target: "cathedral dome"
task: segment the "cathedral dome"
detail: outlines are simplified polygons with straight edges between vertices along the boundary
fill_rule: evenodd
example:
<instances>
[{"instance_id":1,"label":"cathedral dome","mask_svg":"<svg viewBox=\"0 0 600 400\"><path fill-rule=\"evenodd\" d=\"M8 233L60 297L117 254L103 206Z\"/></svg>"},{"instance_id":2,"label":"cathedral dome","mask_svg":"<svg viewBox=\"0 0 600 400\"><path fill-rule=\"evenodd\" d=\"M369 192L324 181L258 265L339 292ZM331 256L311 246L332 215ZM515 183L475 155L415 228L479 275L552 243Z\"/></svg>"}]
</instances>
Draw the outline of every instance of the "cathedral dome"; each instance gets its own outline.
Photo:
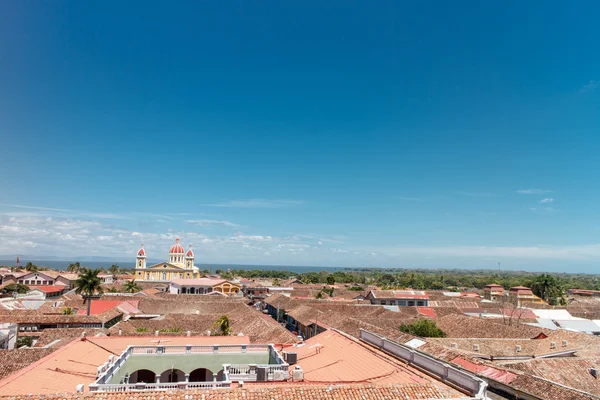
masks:
<instances>
[{"instance_id":1,"label":"cathedral dome","mask_svg":"<svg viewBox=\"0 0 600 400\"><path fill-rule=\"evenodd\" d=\"M190 247L187 252L186 255L187 258L193 258L194 256L194 254L192 250L191 245L190 246Z\"/></svg>"},{"instance_id":2,"label":"cathedral dome","mask_svg":"<svg viewBox=\"0 0 600 400\"><path fill-rule=\"evenodd\" d=\"M142 244L140 249L138 250L137 255L139 257L146 256L146 251L145 253L144 245Z\"/></svg>"},{"instance_id":3,"label":"cathedral dome","mask_svg":"<svg viewBox=\"0 0 600 400\"><path fill-rule=\"evenodd\" d=\"M183 254L185 253L185 249L179 244L180 240L178 237L176 240L176 244L171 247L169 251L170 254Z\"/></svg>"}]
</instances>

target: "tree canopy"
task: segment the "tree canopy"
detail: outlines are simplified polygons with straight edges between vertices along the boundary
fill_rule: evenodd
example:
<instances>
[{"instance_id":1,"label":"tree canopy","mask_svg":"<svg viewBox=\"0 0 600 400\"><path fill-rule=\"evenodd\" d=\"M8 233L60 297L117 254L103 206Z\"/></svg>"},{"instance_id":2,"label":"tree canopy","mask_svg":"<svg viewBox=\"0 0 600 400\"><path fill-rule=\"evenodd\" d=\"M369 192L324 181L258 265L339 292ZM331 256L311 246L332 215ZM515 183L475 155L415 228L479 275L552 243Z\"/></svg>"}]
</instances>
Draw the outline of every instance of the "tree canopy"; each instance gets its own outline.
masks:
<instances>
[{"instance_id":1,"label":"tree canopy","mask_svg":"<svg viewBox=\"0 0 600 400\"><path fill-rule=\"evenodd\" d=\"M135 293L140 291L143 289L134 281L136 280L129 280L131 281L126 281L126 282L123 286L123 290L128 293Z\"/></svg>"},{"instance_id":2,"label":"tree canopy","mask_svg":"<svg viewBox=\"0 0 600 400\"><path fill-rule=\"evenodd\" d=\"M223 315L220 317L214 322L213 327L219 330L220 335L224 336L228 336L231 335L232 331L232 327L231 327L229 319L227 315Z\"/></svg>"},{"instance_id":3,"label":"tree canopy","mask_svg":"<svg viewBox=\"0 0 600 400\"><path fill-rule=\"evenodd\" d=\"M83 268L80 263L78 261L74 263L70 263L66 269L67 272L71 273L75 273L77 274L81 272Z\"/></svg>"},{"instance_id":4,"label":"tree canopy","mask_svg":"<svg viewBox=\"0 0 600 400\"><path fill-rule=\"evenodd\" d=\"M433 337L442 338L447 336L440 328L438 328L435 322L427 319L422 318L409 324L403 324L398 328L402 331L416 336L425 337Z\"/></svg>"},{"instance_id":5,"label":"tree canopy","mask_svg":"<svg viewBox=\"0 0 600 400\"><path fill-rule=\"evenodd\" d=\"M97 275L101 272L98 269L94 270L84 268L75 282L76 293L81 295L84 300L84 304L87 300L87 315L90 315L91 305L91 299L94 295L103 293L102 283L102 279Z\"/></svg>"}]
</instances>

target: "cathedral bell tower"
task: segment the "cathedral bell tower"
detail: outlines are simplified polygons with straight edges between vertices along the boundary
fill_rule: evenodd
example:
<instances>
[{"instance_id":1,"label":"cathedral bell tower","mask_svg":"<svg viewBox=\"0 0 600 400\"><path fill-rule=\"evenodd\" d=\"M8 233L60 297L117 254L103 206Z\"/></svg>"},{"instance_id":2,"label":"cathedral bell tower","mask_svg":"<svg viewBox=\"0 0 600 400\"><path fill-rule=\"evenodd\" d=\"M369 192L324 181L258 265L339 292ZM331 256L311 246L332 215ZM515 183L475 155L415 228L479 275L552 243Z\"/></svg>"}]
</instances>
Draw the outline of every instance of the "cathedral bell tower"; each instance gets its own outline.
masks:
<instances>
[{"instance_id":1,"label":"cathedral bell tower","mask_svg":"<svg viewBox=\"0 0 600 400\"><path fill-rule=\"evenodd\" d=\"M185 256L185 268L190 270L193 268L194 264L194 254L190 245L188 250Z\"/></svg>"},{"instance_id":2,"label":"cathedral bell tower","mask_svg":"<svg viewBox=\"0 0 600 400\"><path fill-rule=\"evenodd\" d=\"M135 268L138 269L145 269L146 267L146 254L143 243L142 245L141 243L141 247L137 253L136 260L136 264Z\"/></svg>"}]
</instances>

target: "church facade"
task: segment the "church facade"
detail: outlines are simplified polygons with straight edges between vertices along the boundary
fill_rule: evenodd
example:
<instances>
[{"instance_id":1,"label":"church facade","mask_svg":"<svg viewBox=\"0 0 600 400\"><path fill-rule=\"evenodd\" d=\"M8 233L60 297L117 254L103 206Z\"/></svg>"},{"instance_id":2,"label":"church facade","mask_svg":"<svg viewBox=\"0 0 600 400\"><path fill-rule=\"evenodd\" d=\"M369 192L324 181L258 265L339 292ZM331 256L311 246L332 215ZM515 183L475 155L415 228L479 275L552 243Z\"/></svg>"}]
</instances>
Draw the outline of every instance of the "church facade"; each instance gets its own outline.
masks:
<instances>
[{"instance_id":1,"label":"church facade","mask_svg":"<svg viewBox=\"0 0 600 400\"><path fill-rule=\"evenodd\" d=\"M169 250L168 261L149 266L146 265L146 253L143 244L137 253L135 271L135 280L139 281L158 282L169 282L175 279L192 279L199 278L199 268L194 265L194 254L190 246L187 252L180 244L180 240L178 237L175 244Z\"/></svg>"}]
</instances>

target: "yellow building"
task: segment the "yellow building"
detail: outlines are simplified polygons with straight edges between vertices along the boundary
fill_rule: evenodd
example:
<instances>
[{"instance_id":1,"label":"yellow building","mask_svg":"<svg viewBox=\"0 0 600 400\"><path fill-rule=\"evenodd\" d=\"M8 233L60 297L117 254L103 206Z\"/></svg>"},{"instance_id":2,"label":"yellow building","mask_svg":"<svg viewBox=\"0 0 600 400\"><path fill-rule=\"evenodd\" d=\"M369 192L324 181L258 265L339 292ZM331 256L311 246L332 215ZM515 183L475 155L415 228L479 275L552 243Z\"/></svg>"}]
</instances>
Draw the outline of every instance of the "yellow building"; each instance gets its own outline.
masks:
<instances>
[{"instance_id":1,"label":"yellow building","mask_svg":"<svg viewBox=\"0 0 600 400\"><path fill-rule=\"evenodd\" d=\"M169 283L169 292L173 294L188 294L211 295L241 295L240 285L237 283L222 279L217 279L202 278L198 279L175 279Z\"/></svg>"},{"instance_id":2,"label":"yellow building","mask_svg":"<svg viewBox=\"0 0 600 400\"><path fill-rule=\"evenodd\" d=\"M184 248L180 244L180 239L176 238L176 243L170 248L168 261L146 267L146 253L143 244L137 253L135 272L135 279L138 281L163 282L168 282L174 279L193 279L199 277L199 268L194 265L194 254L190 246L186 254Z\"/></svg>"}]
</instances>

